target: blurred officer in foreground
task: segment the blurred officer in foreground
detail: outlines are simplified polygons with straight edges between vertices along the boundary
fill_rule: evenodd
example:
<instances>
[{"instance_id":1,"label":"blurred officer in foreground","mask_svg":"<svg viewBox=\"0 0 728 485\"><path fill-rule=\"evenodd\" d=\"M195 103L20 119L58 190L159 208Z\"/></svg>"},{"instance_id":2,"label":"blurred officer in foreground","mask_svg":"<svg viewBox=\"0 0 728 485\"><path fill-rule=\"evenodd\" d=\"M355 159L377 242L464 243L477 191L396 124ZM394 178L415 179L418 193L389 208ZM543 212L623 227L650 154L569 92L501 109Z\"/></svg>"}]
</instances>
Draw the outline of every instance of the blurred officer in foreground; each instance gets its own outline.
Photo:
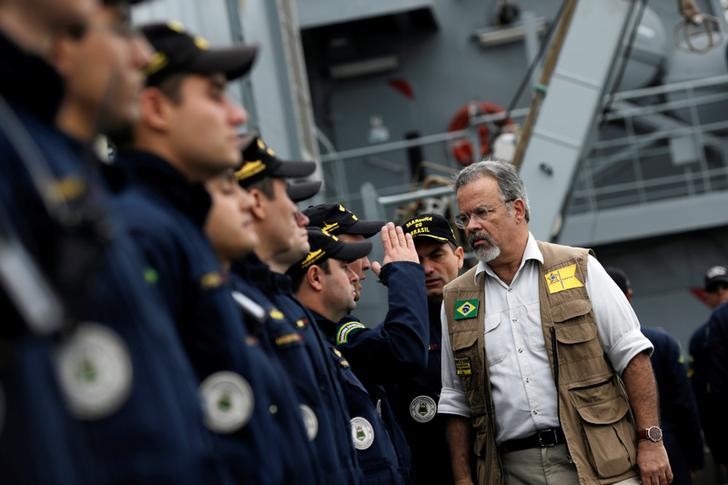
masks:
<instances>
[{"instance_id":1,"label":"blurred officer in foreground","mask_svg":"<svg viewBox=\"0 0 728 485\"><path fill-rule=\"evenodd\" d=\"M59 284L64 274L51 275L53 258L51 248L55 243L54 230L50 228L51 217L43 209L43 192L34 186L29 163L36 161L52 174L46 189L50 191L57 173L78 168L74 154L63 150L62 136L54 127L54 117L63 92L62 80L49 63L51 45L55 36L77 28L84 28L92 11L98 7L96 0L7 0L0 3L0 188L0 239L2 260L21 265L17 270L1 264L0 308L4 321L0 334L3 358L0 364L0 466L3 471L3 480L13 483L80 483L78 447L81 439L68 413L57 382L51 354L54 350L49 336L63 331L65 310ZM42 151L42 161L28 154L27 149Z\"/></svg>"},{"instance_id":2,"label":"blurred officer in foreground","mask_svg":"<svg viewBox=\"0 0 728 485\"><path fill-rule=\"evenodd\" d=\"M711 370L711 361L708 344L710 320L696 329L691 338L689 344L690 361L689 370L690 379L697 403L706 443L710 449L714 460L718 465L725 465L728 461L728 445L723 438L722 429L715 424L723 421L723 411L712 394L708 381ZM728 268L721 266L713 266L707 270L704 279L704 287L707 303L711 310L717 309L720 305L728 300Z\"/></svg>"},{"instance_id":3,"label":"blurred officer in foreground","mask_svg":"<svg viewBox=\"0 0 728 485\"><path fill-rule=\"evenodd\" d=\"M288 185L286 179L309 176L315 169L315 162L282 161L259 137L243 151L244 165L235 173L239 183L249 191L254 201L252 209L252 227L260 241L255 253L233 264L232 282L238 291L264 307L267 317L260 329L261 336L271 354L280 362L293 383L304 417L309 437L316 451L317 460L321 465L324 483L358 483L361 479L351 438L348 413L343 392L333 379L333 363L326 353L323 340L305 311L290 296L290 279L283 274L290 265L304 257L310 251L305 225L309 220L300 213L291 197L298 199L313 196L321 184Z\"/></svg>"},{"instance_id":4,"label":"blurred officer in foreground","mask_svg":"<svg viewBox=\"0 0 728 485\"><path fill-rule=\"evenodd\" d=\"M441 387L441 326L440 315L443 287L458 276L464 260L464 249L458 246L452 229L445 218L437 214L420 214L406 221L402 226L405 233L412 235L420 263L424 270L428 304L429 322L429 344L427 368L411 377L392 386L390 394L396 415L406 435L412 454L414 481L419 484L452 484L452 475L449 452L446 442L444 417L436 415Z\"/></svg>"},{"instance_id":5,"label":"blurred officer in foreground","mask_svg":"<svg viewBox=\"0 0 728 485\"><path fill-rule=\"evenodd\" d=\"M308 233L310 248L308 255L291 266L287 273L291 277L296 296L314 315L315 323L326 337L330 345L328 350L337 358L336 370L342 383L350 416L351 434L357 453L358 462L364 476L364 484L403 484L410 482L399 461L396 446L388 431L380 413L380 407L375 403L350 366L348 360L335 348L337 323L344 315L356 307L355 296L358 277L348 264L365 256L371 251L372 245L367 241L346 243L318 228L309 228ZM406 249L408 245L414 250L411 238L406 239L400 229L389 224L382 233L382 238L386 257Z\"/></svg>"},{"instance_id":6,"label":"blurred officer in foreground","mask_svg":"<svg viewBox=\"0 0 728 485\"><path fill-rule=\"evenodd\" d=\"M87 144L96 133L95 119L106 103L119 106L118 124L131 122L133 98L109 88L121 78L133 93L141 87L140 71L149 60L148 49L130 33L125 1L84 2L24 1L0 3L2 13L14 11L12 29L17 33L23 17L35 23L25 53L3 38L3 69L14 73L3 77L2 95L12 106L2 112L0 207L12 207L13 226L2 224L4 234L19 238L12 247L24 246L43 272L34 274L23 258L17 258L16 278L24 284L36 309L47 310L55 297L62 307L63 317L44 319L23 310L22 293L11 294L15 312L7 308L4 292L2 303L6 336L17 340L12 357L1 372L8 371L5 425L0 442L4 483L162 483L215 483L217 470L197 400L194 378L169 319L146 290L142 264L114 214L93 170ZM84 113L77 118L73 139L62 135L51 126L63 93L61 77L43 61L26 53L38 48L57 65L70 84L64 100L77 100L68 68L71 63L81 70L93 64L96 78L89 83ZM57 336L54 363L67 406L76 422L63 431L65 418L47 369L47 342L36 339L32 333ZM52 24L53 38L41 35L39 25L46 20ZM76 470L69 453L80 448L83 460ZM46 292L38 290L38 281L49 282ZM71 15L73 20L61 29L58 23ZM82 22L76 15L81 5L86 15Z\"/></svg>"},{"instance_id":7,"label":"blurred officer in foreground","mask_svg":"<svg viewBox=\"0 0 728 485\"><path fill-rule=\"evenodd\" d=\"M691 473L704 467L703 443L697 406L692 392L678 341L668 333L659 329L642 326L641 331L653 343L654 349L650 358L657 383L660 403L660 415L664 436L664 442L674 477L672 483L678 485L688 485L692 484ZM625 272L619 268L609 267L605 270L625 295L628 301L632 302L633 292L630 282Z\"/></svg>"},{"instance_id":8,"label":"blurred officer in foreground","mask_svg":"<svg viewBox=\"0 0 728 485\"><path fill-rule=\"evenodd\" d=\"M359 276L355 283L355 300L359 300L361 293L361 282L366 276L366 271L372 269L389 291L387 313L383 322L371 328L365 325L349 312L339 321L335 333L335 344L350 363L354 372L364 385L379 409L395 445L404 476L410 476L411 454L404 434L395 416L384 386L407 381L416 374L426 368L429 343L429 327L423 269L418 263L416 250L408 246L403 238L393 251L385 250L383 264L371 263L366 256L350 263L350 268ZM339 204L321 204L307 208L304 212L309 218L311 226L319 227L347 242L359 242L371 237L379 232L383 221L360 220L356 215Z\"/></svg>"},{"instance_id":9,"label":"blurred officer in foreground","mask_svg":"<svg viewBox=\"0 0 728 485\"><path fill-rule=\"evenodd\" d=\"M207 424L219 452L234 481L241 483L291 483L297 472L303 480L316 481L300 414L293 406L277 370L265 356L255 338L250 338L231 294L221 263L202 230L212 203L203 183L240 165L241 140L236 131L247 119L246 111L225 95L226 83L248 73L257 49L246 45L213 49L201 38L190 35L177 23L145 25L142 30L156 51L147 73L147 86L141 94L140 120L133 129L134 149L120 154L119 162L128 175L129 185L119 198L131 235L150 263L146 273L152 292L157 290L172 315L199 382Z\"/></svg>"}]
</instances>

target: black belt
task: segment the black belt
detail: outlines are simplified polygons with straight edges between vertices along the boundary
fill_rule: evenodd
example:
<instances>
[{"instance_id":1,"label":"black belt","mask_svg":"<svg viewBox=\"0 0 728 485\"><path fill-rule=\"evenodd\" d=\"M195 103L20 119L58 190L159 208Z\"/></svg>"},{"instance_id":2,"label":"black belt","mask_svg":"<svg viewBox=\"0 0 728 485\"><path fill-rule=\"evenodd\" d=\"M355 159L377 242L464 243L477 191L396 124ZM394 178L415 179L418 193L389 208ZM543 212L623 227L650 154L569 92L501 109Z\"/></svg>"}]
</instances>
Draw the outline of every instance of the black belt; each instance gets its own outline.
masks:
<instances>
[{"instance_id":1,"label":"black belt","mask_svg":"<svg viewBox=\"0 0 728 485\"><path fill-rule=\"evenodd\" d=\"M505 453L527 449L552 447L557 445L566 443L565 437L561 428L548 428L537 432L525 438L509 440L500 445L500 450Z\"/></svg>"}]
</instances>

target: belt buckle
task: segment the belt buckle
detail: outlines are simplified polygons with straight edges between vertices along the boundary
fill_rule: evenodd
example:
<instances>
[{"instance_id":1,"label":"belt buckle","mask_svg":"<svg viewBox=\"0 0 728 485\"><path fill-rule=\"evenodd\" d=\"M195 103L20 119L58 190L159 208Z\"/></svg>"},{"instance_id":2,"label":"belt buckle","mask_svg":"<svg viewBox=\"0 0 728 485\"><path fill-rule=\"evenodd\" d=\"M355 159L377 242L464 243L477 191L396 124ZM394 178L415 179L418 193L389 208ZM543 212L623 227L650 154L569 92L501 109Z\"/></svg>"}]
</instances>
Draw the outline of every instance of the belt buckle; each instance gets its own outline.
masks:
<instances>
[{"instance_id":1,"label":"belt buckle","mask_svg":"<svg viewBox=\"0 0 728 485\"><path fill-rule=\"evenodd\" d=\"M542 448L549 447L553 447L557 445L558 439L557 433L555 429L552 428L547 430L539 431L537 436L539 445ZM549 440L544 440L544 436L549 436L552 438Z\"/></svg>"}]
</instances>

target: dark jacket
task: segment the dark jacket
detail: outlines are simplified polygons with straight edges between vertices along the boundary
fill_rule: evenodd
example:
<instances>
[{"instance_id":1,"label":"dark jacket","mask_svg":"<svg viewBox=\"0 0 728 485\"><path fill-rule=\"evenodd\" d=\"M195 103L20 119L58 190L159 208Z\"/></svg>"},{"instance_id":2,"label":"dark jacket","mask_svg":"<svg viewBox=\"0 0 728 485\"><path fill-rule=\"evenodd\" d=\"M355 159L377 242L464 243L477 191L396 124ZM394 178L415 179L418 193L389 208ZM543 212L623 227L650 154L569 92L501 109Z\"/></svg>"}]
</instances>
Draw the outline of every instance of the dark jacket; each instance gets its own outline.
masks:
<instances>
[{"instance_id":1,"label":"dark jacket","mask_svg":"<svg viewBox=\"0 0 728 485\"><path fill-rule=\"evenodd\" d=\"M654 349L650 358L657 383L660 402L660 414L664 437L664 441L674 478L672 483L678 485L688 485L692 483L690 475L691 470L699 470L704 466L703 445L698 410L686 372L679 344L676 339L664 331L654 328L642 327L643 334L652 342Z\"/></svg>"},{"instance_id":2,"label":"dark jacket","mask_svg":"<svg viewBox=\"0 0 728 485\"><path fill-rule=\"evenodd\" d=\"M300 303L293 295L291 280L286 274L273 274L274 282L273 291L270 295L277 306L295 322L296 327L302 335L312 360L322 394L331 415L335 438L337 442L335 456L339 466L351 477L347 483L361 483L363 479L363 474L358 464L356 451L352 444L350 416L344 391L348 381L343 379L344 375L338 368L339 360L332 357L331 344L322 333L316 324L316 320L313 314Z\"/></svg>"},{"instance_id":3,"label":"dark jacket","mask_svg":"<svg viewBox=\"0 0 728 485\"><path fill-rule=\"evenodd\" d=\"M208 434L203 427L192 370L182 352L172 322L144 283L142 262L111 209L107 195L93 172L90 150L60 133L52 124L64 88L58 75L44 62L23 52L0 34L0 92L12 111L10 125L5 118L0 129L0 206L9 218L9 225L64 305L71 324L83 322L76 330L72 324L64 333L48 338L32 333L3 288L0 292L0 311L4 317L0 335L0 374L2 429L0 436L0 466L4 483L187 483L216 482L218 470ZM28 158L20 155L11 140L19 135L29 137L19 145L38 150L31 162L48 174L49 190L64 194L71 217L62 221L48 213L30 176ZM64 376L65 399L61 400L57 370ZM104 392L103 386L111 384L115 392ZM57 349L64 357L55 359ZM104 403L111 394L114 400Z\"/></svg>"},{"instance_id":4,"label":"dark jacket","mask_svg":"<svg viewBox=\"0 0 728 485\"><path fill-rule=\"evenodd\" d=\"M391 402L398 420L404 432L412 454L412 467L414 483L425 485L436 483L446 485L452 483L453 479L449 451L446 440L446 420L444 415L437 414L437 406L441 390L441 337L442 333L441 318L441 302L428 302L429 314L429 344L427 368L420 371L410 378L388 387Z\"/></svg>"},{"instance_id":5,"label":"dark jacket","mask_svg":"<svg viewBox=\"0 0 728 485\"><path fill-rule=\"evenodd\" d=\"M119 196L119 203L127 221L131 236L143 252L149 264L147 274L153 275L153 283L173 317L179 334L199 380L203 385L210 376L219 376L221 372L234 372L246 382L250 392L238 393L246 404L252 399L252 414L242 426L229 431L213 430L214 441L233 479L240 483L316 483L317 475L298 406L286 388L291 386L280 369L265 355L257 339L249 334L232 297L231 288L202 229L212 200L202 185L189 182L166 161L150 153L130 152L121 156L120 163L127 173L131 185Z\"/></svg>"},{"instance_id":6,"label":"dark jacket","mask_svg":"<svg viewBox=\"0 0 728 485\"><path fill-rule=\"evenodd\" d=\"M710 448L717 463L728 464L728 447L725 443L725 434L728 429L723 415L728 405L728 302L719 306L713 311L707 324L707 387L709 392L708 396L713 406L715 420L705 425L719 437L718 446Z\"/></svg>"},{"instance_id":7,"label":"dark jacket","mask_svg":"<svg viewBox=\"0 0 728 485\"><path fill-rule=\"evenodd\" d=\"M381 410L381 415L395 444L404 475L410 476L411 456L407 441L389 400L384 385L407 381L426 368L429 342L429 326L423 268L419 264L411 262L396 262L383 266L379 280L388 287L388 311L383 323L371 328L358 321L355 316L349 315L340 321L333 336L335 344L350 363L354 372L364 385L374 402Z\"/></svg>"},{"instance_id":8,"label":"dark jacket","mask_svg":"<svg viewBox=\"0 0 728 485\"><path fill-rule=\"evenodd\" d=\"M330 343L327 353L332 360L339 375L339 380L344 383L343 388L351 420L351 431L359 465L364 475L364 484L378 485L391 484L401 485L409 482L408 469L402 467L396 448L397 444L392 438L383 419L383 410L380 401L374 399L354 373L348 361L334 345L336 338L337 323L331 321L318 314L314 313L316 324Z\"/></svg>"},{"instance_id":9,"label":"dark jacket","mask_svg":"<svg viewBox=\"0 0 728 485\"><path fill-rule=\"evenodd\" d=\"M294 385L300 404L305 407L316 457L322 469L323 482L331 485L360 483L362 479L352 444L348 413L346 409L346 402L341 389L332 378L334 371L332 361L325 357L323 343L317 339L315 327L299 305L285 302L281 305L274 301L280 286L288 277L274 273L254 255L233 265L232 287L261 305L267 317L259 326L259 332L269 355L278 360Z\"/></svg>"}]
</instances>

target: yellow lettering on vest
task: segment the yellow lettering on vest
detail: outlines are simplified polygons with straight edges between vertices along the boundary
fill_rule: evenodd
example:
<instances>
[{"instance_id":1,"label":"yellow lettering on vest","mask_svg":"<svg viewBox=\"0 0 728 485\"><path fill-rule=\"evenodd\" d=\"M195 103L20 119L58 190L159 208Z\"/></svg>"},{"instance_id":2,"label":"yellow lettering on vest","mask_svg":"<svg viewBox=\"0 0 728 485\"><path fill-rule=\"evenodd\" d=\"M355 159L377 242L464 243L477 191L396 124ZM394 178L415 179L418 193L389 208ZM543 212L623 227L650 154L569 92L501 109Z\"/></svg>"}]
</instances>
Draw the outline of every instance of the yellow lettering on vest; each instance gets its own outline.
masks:
<instances>
[{"instance_id":1,"label":"yellow lettering on vest","mask_svg":"<svg viewBox=\"0 0 728 485\"><path fill-rule=\"evenodd\" d=\"M576 264L571 264L571 265L558 269L545 275L545 277L550 295L551 294L570 289L584 287L583 283L575 276L576 268Z\"/></svg>"},{"instance_id":2,"label":"yellow lettering on vest","mask_svg":"<svg viewBox=\"0 0 728 485\"><path fill-rule=\"evenodd\" d=\"M468 376L472 374L471 364L469 358L456 358L455 361L456 371L456 375L461 376L466 375Z\"/></svg>"}]
</instances>

